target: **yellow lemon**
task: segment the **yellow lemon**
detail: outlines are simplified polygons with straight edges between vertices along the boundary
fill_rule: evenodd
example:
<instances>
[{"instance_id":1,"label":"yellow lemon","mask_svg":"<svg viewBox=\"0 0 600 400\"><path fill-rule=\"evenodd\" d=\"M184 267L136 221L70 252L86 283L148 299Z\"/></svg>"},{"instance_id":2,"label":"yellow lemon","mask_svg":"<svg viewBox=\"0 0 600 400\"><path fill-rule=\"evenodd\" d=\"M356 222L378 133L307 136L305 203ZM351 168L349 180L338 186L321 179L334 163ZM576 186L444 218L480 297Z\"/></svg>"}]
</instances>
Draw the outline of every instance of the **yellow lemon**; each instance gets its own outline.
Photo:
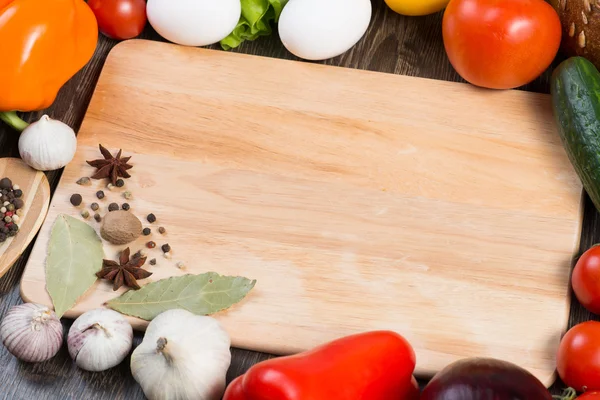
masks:
<instances>
[{"instance_id":1,"label":"yellow lemon","mask_svg":"<svg viewBox=\"0 0 600 400\"><path fill-rule=\"evenodd\" d=\"M386 4L393 10L399 14L411 16L421 16L435 13L443 9L449 2L449 0L385 0Z\"/></svg>"}]
</instances>

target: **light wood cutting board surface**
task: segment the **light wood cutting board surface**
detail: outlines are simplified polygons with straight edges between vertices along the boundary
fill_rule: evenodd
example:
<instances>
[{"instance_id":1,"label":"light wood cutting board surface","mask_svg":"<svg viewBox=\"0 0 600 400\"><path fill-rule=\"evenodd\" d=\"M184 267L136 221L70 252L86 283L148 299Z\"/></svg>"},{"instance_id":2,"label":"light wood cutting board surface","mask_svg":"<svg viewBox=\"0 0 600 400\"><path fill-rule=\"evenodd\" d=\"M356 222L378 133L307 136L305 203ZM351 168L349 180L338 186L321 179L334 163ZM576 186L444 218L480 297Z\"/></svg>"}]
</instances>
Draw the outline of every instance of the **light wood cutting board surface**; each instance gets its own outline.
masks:
<instances>
[{"instance_id":1,"label":"light wood cutting board surface","mask_svg":"<svg viewBox=\"0 0 600 400\"><path fill-rule=\"evenodd\" d=\"M22 280L22 296L28 301L51 304L45 289L44 266L49 233L58 213L79 214L67 201L72 193L82 193L86 207L95 200L94 193L105 185L95 180L92 187L81 187L74 182L94 172L84 161L100 157L98 143L132 157L132 176L121 190L108 191L102 207L113 201L121 202L124 189L133 192L132 211L141 217L152 211L157 217L151 237L142 237L129 247L137 251L151 238L158 246L147 253L159 261L147 283L168 276L211 271L257 279L257 285L244 301L217 316L230 332L234 346L280 354L297 352L344 335L366 330L392 329L406 336L417 351L417 374L430 375L459 358L475 356L498 357L522 365L549 385L554 378L555 352L568 320L570 266L578 247L581 218L581 186L561 146L554 124L548 96L518 91L485 91L468 85L176 46L171 44L133 40L118 45L109 56L80 131L77 156L65 170ZM67 316L72 318L119 295L104 281L97 283ZM171 261L161 257L160 245L168 242L174 251ZM107 257L116 257L117 247L105 246ZM144 329L145 322L131 318L136 328ZM157 233L158 225L168 229L164 236Z\"/></svg>"}]
</instances>

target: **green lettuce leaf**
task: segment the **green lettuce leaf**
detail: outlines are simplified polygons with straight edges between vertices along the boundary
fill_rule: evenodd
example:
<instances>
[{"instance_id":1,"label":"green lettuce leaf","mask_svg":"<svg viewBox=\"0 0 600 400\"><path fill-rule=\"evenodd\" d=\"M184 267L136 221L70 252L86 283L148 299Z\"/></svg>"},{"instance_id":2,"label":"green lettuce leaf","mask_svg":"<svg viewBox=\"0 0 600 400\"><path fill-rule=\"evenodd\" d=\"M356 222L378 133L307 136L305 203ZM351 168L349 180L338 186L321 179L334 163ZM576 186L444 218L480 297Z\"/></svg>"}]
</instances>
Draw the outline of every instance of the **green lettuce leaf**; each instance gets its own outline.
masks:
<instances>
[{"instance_id":1,"label":"green lettuce leaf","mask_svg":"<svg viewBox=\"0 0 600 400\"><path fill-rule=\"evenodd\" d=\"M261 36L269 36L272 32L272 22L278 22L281 13L288 0L241 0L242 10L242 14L236 27L231 34L220 42L221 46L224 50L230 50L237 47L246 40L254 40Z\"/></svg>"}]
</instances>

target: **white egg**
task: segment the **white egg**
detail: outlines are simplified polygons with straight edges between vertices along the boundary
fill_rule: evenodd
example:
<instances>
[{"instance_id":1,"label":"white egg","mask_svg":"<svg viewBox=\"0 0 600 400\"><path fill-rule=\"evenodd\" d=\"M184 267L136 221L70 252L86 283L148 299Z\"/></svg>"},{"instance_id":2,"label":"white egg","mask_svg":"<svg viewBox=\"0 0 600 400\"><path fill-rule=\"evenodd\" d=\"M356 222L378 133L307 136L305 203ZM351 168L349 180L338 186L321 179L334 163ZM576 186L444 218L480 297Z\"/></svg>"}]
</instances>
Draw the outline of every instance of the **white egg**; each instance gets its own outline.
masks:
<instances>
[{"instance_id":1,"label":"white egg","mask_svg":"<svg viewBox=\"0 0 600 400\"><path fill-rule=\"evenodd\" d=\"M370 23L372 12L371 0L290 0L283 10L278 25L279 35L284 45L290 52L298 57L308 60L322 60L338 56L353 47L365 33Z\"/></svg>"},{"instance_id":2,"label":"white egg","mask_svg":"<svg viewBox=\"0 0 600 400\"><path fill-rule=\"evenodd\" d=\"M147 0L147 15L149 23L162 37L174 43L189 46L204 46L216 43L228 36L236 26L241 15L241 0Z\"/></svg>"}]
</instances>

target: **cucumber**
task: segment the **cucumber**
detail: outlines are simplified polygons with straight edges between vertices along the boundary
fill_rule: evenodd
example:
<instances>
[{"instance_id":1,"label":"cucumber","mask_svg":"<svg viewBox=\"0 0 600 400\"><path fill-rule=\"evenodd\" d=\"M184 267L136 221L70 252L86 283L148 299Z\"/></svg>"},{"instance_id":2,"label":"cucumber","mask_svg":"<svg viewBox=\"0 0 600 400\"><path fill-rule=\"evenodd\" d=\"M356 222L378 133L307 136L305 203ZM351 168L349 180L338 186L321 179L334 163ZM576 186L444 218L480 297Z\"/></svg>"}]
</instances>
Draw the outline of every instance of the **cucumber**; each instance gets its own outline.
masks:
<instances>
[{"instance_id":1,"label":"cucumber","mask_svg":"<svg viewBox=\"0 0 600 400\"><path fill-rule=\"evenodd\" d=\"M572 57L562 62L553 72L551 80L551 91L554 115L557 123L560 137L569 159L580 179L585 190L595 206L600 212L600 73L593 64L583 57Z\"/></svg>"}]
</instances>

